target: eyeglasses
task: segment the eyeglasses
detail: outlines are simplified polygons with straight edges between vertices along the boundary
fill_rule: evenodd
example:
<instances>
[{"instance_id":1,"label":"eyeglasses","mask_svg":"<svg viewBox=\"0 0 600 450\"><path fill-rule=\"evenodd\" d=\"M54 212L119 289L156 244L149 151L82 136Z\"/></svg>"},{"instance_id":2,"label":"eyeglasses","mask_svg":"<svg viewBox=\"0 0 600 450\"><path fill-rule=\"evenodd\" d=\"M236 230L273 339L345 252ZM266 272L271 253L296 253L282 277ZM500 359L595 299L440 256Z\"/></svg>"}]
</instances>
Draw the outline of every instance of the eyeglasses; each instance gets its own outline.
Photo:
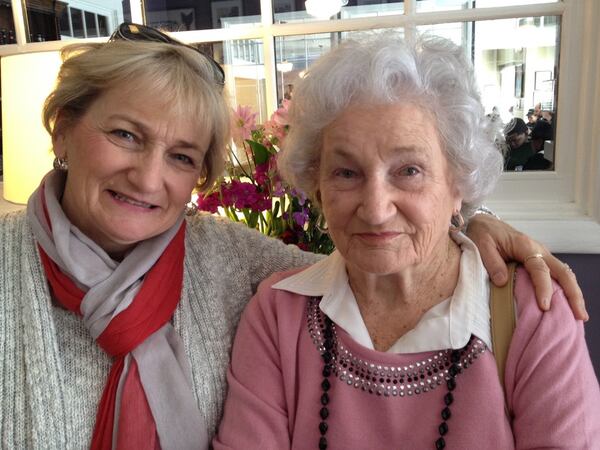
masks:
<instances>
[{"instance_id":1,"label":"eyeglasses","mask_svg":"<svg viewBox=\"0 0 600 450\"><path fill-rule=\"evenodd\" d=\"M197 52L205 58L210 63L213 70L215 79L219 85L224 86L225 80L225 75L222 68L213 58L194 47L183 43L169 36L154 28L143 25L130 23L124 23L119 25L117 29L113 32L108 41L111 42L119 40L132 41L160 42L189 48Z\"/></svg>"}]
</instances>

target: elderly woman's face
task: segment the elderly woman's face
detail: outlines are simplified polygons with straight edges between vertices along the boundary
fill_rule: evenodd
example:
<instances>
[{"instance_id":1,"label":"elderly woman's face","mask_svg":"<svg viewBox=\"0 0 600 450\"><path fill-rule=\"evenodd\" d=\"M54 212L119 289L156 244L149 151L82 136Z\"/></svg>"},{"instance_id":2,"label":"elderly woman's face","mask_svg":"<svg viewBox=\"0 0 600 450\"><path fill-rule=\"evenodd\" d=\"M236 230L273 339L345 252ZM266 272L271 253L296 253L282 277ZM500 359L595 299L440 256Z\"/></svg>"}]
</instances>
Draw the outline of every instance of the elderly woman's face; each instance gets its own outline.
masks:
<instances>
[{"instance_id":1,"label":"elderly woman's face","mask_svg":"<svg viewBox=\"0 0 600 450\"><path fill-rule=\"evenodd\" d=\"M139 89L133 91L117 87L105 93L94 102L82 116L71 122L59 116L53 138L54 150L57 156L67 158L69 167L62 205L70 221L111 255L121 255L137 243L160 234L172 226L182 212L199 177L210 138L196 118L180 116L170 112L170 108L150 91Z\"/></svg>"},{"instance_id":2,"label":"elderly woman's face","mask_svg":"<svg viewBox=\"0 0 600 450\"><path fill-rule=\"evenodd\" d=\"M453 186L452 177L431 116L420 108L411 104L399 105L357 105L347 108L323 133L318 192L331 237L348 264L366 272L378 274L394 273L428 260L435 251L447 251L448 228L453 211L460 210L461 200Z\"/></svg>"}]
</instances>

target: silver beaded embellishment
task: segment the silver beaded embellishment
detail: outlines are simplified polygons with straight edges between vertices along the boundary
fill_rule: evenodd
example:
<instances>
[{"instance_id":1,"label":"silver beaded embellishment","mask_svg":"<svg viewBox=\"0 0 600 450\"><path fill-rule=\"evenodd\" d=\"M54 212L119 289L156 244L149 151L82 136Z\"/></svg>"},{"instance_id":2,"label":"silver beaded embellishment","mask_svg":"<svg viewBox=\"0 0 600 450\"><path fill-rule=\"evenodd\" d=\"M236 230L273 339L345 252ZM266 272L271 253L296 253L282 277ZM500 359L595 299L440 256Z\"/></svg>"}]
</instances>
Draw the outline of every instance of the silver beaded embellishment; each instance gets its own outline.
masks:
<instances>
[{"instance_id":1,"label":"silver beaded embellishment","mask_svg":"<svg viewBox=\"0 0 600 450\"><path fill-rule=\"evenodd\" d=\"M336 377L347 385L371 394L380 395L387 397L400 397L416 395L428 392L445 383L450 377L448 370L451 364L450 358L451 350L440 351L431 357L405 366L385 366L373 364L355 356L339 342L335 325L333 323L332 328L334 335L334 347L332 351L332 359L333 373ZM325 352L323 332L325 327L323 314L319 308L320 298L310 298L307 305L307 318L308 330L313 341L322 356ZM461 353L458 365L461 372L469 367L488 347L479 339L473 337L470 342Z\"/></svg>"}]
</instances>

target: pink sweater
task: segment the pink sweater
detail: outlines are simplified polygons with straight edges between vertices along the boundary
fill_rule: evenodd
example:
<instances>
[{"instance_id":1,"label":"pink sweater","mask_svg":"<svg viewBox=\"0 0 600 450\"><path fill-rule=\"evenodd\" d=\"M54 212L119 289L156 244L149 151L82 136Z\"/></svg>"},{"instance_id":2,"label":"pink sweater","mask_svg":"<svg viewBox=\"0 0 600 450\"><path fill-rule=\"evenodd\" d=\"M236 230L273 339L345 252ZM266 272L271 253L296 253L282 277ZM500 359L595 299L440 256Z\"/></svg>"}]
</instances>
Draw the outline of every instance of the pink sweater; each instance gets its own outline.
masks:
<instances>
[{"instance_id":1,"label":"pink sweater","mask_svg":"<svg viewBox=\"0 0 600 450\"><path fill-rule=\"evenodd\" d=\"M531 282L524 270L518 269L515 292L518 309L518 320L507 360L505 384L512 421L507 420L504 410L504 398L493 355L483 344L471 344L470 351L461 357L462 362L473 361L457 376L446 441L448 449L511 449L552 448L589 449L600 448L600 392L585 343L582 323L575 321L561 290L555 287L551 312L543 313L537 307ZM320 435L318 431L323 362L316 344L319 340L314 319L320 314L312 299L283 291L271 289L271 285L292 273L274 275L262 283L257 294L246 308L237 331L228 378L229 391L219 432L213 443L215 449L317 449ZM447 390L445 382L433 389L428 386L436 385L434 369L444 370L446 366L439 362L447 356L447 352L430 352L414 354L389 354L363 348L337 327L338 342L357 359L347 365L355 370L360 368L378 371L374 393L369 393L365 378L350 378L347 367L328 378L331 383L327 439L330 449L434 449ZM405 395L377 395L377 390L390 393L402 391ZM407 372L402 383L397 374ZM407 379L416 370L416 380ZM413 383L420 387L418 394Z\"/></svg>"}]
</instances>

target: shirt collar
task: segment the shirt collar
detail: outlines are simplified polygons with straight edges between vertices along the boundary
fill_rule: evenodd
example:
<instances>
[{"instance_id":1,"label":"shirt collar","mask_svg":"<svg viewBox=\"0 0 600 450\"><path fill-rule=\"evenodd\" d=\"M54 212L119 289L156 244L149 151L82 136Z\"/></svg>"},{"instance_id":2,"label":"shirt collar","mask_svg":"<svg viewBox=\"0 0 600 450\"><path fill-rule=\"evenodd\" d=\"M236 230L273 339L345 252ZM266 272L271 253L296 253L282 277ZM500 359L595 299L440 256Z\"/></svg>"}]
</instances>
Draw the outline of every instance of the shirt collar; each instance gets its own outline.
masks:
<instances>
[{"instance_id":1,"label":"shirt collar","mask_svg":"<svg viewBox=\"0 0 600 450\"><path fill-rule=\"evenodd\" d=\"M460 269L458 282L452 297L438 304L426 312L414 329L405 334L387 350L392 353L411 353L440 350L449 348L456 349L464 347L472 334L477 336L491 349L491 340L489 302L489 279L474 243L460 232L452 237L461 247ZM354 295L349 285L344 259L337 249L329 256L306 269L274 284L273 288L307 296L323 297L318 307L358 343L367 348L373 349L372 341L363 320Z\"/></svg>"}]
</instances>

